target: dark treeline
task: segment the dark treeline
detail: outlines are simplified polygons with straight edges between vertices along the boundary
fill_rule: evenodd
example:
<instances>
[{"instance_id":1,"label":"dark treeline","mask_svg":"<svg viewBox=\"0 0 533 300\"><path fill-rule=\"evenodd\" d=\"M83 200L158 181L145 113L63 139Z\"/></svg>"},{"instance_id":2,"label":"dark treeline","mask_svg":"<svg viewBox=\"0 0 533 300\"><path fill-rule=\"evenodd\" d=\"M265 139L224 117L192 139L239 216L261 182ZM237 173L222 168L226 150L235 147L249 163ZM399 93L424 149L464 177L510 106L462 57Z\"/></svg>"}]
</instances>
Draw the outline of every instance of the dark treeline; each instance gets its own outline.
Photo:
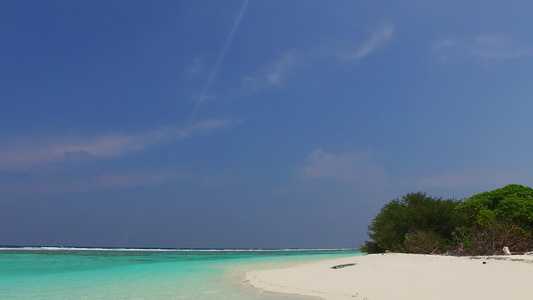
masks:
<instances>
[{"instance_id":1,"label":"dark treeline","mask_svg":"<svg viewBox=\"0 0 533 300\"><path fill-rule=\"evenodd\" d=\"M369 253L380 253L386 251L425 254L484 255L501 254L504 246L508 247L513 253L520 253L533 250L533 188L512 184L493 191L476 194L462 201L455 199L445 199L428 196L424 193L409 193L384 205L368 227L371 240L366 242L361 251Z\"/></svg>"}]
</instances>

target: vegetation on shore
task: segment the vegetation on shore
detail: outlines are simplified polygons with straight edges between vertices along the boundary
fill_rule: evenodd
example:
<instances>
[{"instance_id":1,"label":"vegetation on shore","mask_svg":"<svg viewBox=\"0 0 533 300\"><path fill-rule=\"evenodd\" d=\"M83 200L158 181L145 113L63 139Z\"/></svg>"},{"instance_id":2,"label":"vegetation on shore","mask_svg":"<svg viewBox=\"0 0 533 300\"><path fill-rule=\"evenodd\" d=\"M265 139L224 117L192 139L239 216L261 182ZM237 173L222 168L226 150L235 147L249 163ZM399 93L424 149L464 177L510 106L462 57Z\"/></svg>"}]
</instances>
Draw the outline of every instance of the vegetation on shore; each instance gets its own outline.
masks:
<instances>
[{"instance_id":1,"label":"vegetation on shore","mask_svg":"<svg viewBox=\"0 0 533 300\"><path fill-rule=\"evenodd\" d=\"M504 246L508 247L513 252L519 253L533 250L533 188L512 184L499 189L474 195L462 201L455 199L445 199L428 196L423 192L405 194L401 199L395 199L384 205L368 227L370 240L361 247L361 251L369 253L381 253L386 251L425 254L484 255L500 254Z\"/></svg>"}]
</instances>

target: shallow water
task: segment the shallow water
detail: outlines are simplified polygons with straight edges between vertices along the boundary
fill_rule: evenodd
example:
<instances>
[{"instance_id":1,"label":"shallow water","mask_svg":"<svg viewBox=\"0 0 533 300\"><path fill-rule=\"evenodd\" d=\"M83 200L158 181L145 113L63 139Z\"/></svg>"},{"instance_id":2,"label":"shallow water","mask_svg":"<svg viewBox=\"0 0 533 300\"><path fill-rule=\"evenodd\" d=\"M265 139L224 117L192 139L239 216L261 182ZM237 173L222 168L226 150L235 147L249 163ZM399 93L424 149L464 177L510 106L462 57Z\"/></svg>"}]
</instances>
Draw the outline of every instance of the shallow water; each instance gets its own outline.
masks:
<instances>
[{"instance_id":1,"label":"shallow water","mask_svg":"<svg viewBox=\"0 0 533 300\"><path fill-rule=\"evenodd\" d=\"M166 251L91 249L15 249L5 248L0 250L0 290L2 299L194 299L205 300L209 299L258 300L305 299L300 297L277 294L266 294L247 286L242 280L243 271L281 267L313 260L339 257L360 254L356 251L310 251L306 250L292 251L261 251L179 250Z\"/></svg>"}]
</instances>

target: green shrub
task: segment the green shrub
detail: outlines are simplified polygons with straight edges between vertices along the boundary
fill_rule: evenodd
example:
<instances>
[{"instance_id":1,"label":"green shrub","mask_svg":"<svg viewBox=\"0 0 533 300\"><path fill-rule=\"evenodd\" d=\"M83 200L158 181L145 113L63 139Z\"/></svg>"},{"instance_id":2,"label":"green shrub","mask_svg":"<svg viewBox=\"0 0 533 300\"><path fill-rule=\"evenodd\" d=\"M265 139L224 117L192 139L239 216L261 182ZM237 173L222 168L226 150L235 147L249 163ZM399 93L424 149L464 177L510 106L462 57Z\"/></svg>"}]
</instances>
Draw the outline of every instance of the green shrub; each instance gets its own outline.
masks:
<instances>
[{"instance_id":1,"label":"green shrub","mask_svg":"<svg viewBox=\"0 0 533 300\"><path fill-rule=\"evenodd\" d=\"M514 252L523 252L531 250L533 246L533 189L519 185L512 184L493 191L476 194L467 199L456 207L456 215L464 221L464 226L457 228L455 235L457 239L461 241L464 254L473 255L488 255L500 253L503 246L507 246Z\"/></svg>"},{"instance_id":2,"label":"green shrub","mask_svg":"<svg viewBox=\"0 0 533 300\"><path fill-rule=\"evenodd\" d=\"M361 246L360 249L361 252L370 253L381 253L385 252L385 249L381 248L376 242L368 241L366 241L364 246Z\"/></svg>"},{"instance_id":3,"label":"green shrub","mask_svg":"<svg viewBox=\"0 0 533 300\"><path fill-rule=\"evenodd\" d=\"M455 199L450 199L444 200L440 198L429 197L423 192L405 194L401 199L395 199L384 205L381 210L369 226L369 236L372 240L365 245L362 250L370 253L381 252L387 250L394 252L405 252L412 251L419 246L422 250L416 251L426 251L434 245L440 252L447 247L452 238L452 234L454 230L458 225L457 220L454 215L454 210L458 203Z\"/></svg>"}]
</instances>

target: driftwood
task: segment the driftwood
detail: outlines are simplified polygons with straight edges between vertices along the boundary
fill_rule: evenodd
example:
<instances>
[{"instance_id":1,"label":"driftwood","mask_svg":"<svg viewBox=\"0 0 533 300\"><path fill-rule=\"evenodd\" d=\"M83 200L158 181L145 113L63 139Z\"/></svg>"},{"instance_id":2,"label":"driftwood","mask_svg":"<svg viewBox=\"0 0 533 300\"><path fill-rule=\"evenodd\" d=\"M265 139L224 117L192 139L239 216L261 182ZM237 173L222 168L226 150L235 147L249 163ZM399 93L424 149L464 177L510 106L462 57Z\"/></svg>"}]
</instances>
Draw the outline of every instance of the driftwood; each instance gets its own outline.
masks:
<instances>
[{"instance_id":1,"label":"driftwood","mask_svg":"<svg viewBox=\"0 0 533 300\"><path fill-rule=\"evenodd\" d=\"M349 263L347 264L336 265L332 267L330 268L332 269L339 269L347 267L356 265L356 263Z\"/></svg>"}]
</instances>

